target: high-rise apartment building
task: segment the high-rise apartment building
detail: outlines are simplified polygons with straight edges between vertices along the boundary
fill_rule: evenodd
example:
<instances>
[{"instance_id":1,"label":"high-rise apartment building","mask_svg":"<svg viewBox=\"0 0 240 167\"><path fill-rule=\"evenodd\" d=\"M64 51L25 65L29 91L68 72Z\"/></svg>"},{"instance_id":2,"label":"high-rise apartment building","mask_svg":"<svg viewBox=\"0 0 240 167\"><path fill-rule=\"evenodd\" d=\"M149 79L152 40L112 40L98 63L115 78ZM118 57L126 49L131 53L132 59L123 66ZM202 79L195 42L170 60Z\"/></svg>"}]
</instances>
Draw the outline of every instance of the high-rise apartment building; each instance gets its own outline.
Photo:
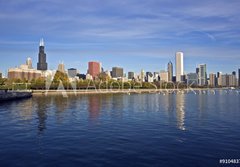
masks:
<instances>
[{"instance_id":1,"label":"high-rise apartment building","mask_svg":"<svg viewBox=\"0 0 240 167\"><path fill-rule=\"evenodd\" d=\"M199 86L202 86L207 85L207 73L206 64L200 64L199 67Z\"/></svg>"},{"instance_id":2,"label":"high-rise apartment building","mask_svg":"<svg viewBox=\"0 0 240 167\"><path fill-rule=\"evenodd\" d=\"M209 84L211 87L215 87L217 82L216 81L216 74L212 73L210 73L209 76Z\"/></svg>"}]
</instances>

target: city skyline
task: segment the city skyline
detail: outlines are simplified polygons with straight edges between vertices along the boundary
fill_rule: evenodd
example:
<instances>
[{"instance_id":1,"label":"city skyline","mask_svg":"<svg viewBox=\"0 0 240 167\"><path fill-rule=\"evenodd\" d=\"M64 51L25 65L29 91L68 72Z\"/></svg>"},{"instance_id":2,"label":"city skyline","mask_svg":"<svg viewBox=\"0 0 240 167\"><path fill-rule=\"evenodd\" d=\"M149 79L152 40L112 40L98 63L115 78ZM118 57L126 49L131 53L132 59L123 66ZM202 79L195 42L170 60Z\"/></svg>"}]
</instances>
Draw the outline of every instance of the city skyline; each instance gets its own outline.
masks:
<instances>
[{"instance_id":1,"label":"city skyline","mask_svg":"<svg viewBox=\"0 0 240 167\"><path fill-rule=\"evenodd\" d=\"M193 71L187 72L183 69L185 69L185 62L184 64L185 58L184 53L179 51L175 53L175 70L173 70L173 65L170 59L168 63L167 62L167 67L164 69L152 71L150 72L158 72L165 71L165 69L168 73L168 78L169 76L170 75L175 76L177 81L178 82L183 80L182 76L187 76L187 74L190 74L196 70L200 70L201 73L200 67L204 64L196 64L196 66L194 70L193 68ZM45 52L44 49L45 47L43 38L40 39L39 47L38 60L36 69L41 71L50 70L52 71L57 70L64 72L62 69L65 69L65 66L64 62L62 61L58 63L56 68L52 69L48 69L47 57ZM87 62L88 66L86 70L86 72L78 72L84 74L90 74L94 79L97 74L98 74L100 74L100 70L110 71L110 69L105 69L104 70L104 65L102 68L102 62L92 60ZM31 56L26 59L26 65L28 65L30 70L31 69L35 69L34 68ZM98 66L99 69L97 73L96 69L93 70L93 68L91 64L100 64L96 66ZM225 72L219 71L217 72L209 72L213 74L220 73L227 74L229 73ZM115 66L110 67L113 69L116 68L120 68L124 69L124 67L120 65L118 66L113 67ZM76 67L70 66L72 67L67 67L66 69L75 69L79 71L80 70ZM40 64L44 64L42 68L41 66L39 70L39 66L39 62L41 62ZM125 75L129 72L133 72L130 70L125 72L121 75L125 74ZM230 73L236 72L238 70L239 73L239 67L237 70L233 70ZM142 72L136 71L134 71L134 73L139 74ZM20 63L18 66L14 66L17 68L22 66ZM205 68L206 75L208 71L206 67ZM10 69L13 69L10 66L6 72ZM7 75L7 73L6 75L5 73L5 78ZM206 81L207 79L207 75L206 76ZM59 70L60 68L61 66L61 70ZM170 65L171 67L168 66ZM90 71L88 70L91 69Z\"/></svg>"},{"instance_id":2,"label":"city skyline","mask_svg":"<svg viewBox=\"0 0 240 167\"><path fill-rule=\"evenodd\" d=\"M107 70L114 66L123 66L126 71L140 71L142 67L147 71L157 71L166 69L168 60L174 61L174 56L177 51L183 51L185 55L185 72L190 73L199 64L207 63L209 72L214 72L221 71L224 73L229 73L239 68L239 64L236 60L239 56L240 51L239 47L239 12L238 8L240 1L235 1L231 2L224 0L218 1L217 5L214 1L191 2L187 1L180 2L172 0L164 3L155 0L145 1L129 1L113 2L108 0L101 2L96 0L90 1L72 2L46 1L36 2L28 0L23 1L14 1L0 2L0 14L1 32L0 48L1 62L0 71L6 74L8 67L14 67L25 61L27 57L31 57L33 61L34 67L37 62L37 48L39 39L44 38L46 42L46 52L48 56L49 69L56 69L60 60L64 60L65 65L69 68L74 67L85 73L87 68L87 62L92 60L102 62ZM141 67L137 66L141 63Z\"/></svg>"}]
</instances>

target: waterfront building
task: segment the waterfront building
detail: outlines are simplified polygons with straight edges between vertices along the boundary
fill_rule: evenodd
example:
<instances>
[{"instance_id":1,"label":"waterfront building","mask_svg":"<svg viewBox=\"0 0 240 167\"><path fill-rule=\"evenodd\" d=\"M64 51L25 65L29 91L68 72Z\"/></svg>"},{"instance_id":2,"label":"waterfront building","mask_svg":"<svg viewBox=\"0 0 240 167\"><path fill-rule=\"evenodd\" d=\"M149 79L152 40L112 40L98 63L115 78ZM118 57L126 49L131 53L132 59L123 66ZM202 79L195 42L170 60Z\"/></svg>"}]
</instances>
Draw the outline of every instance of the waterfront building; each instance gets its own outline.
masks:
<instances>
[{"instance_id":1,"label":"waterfront building","mask_svg":"<svg viewBox=\"0 0 240 167\"><path fill-rule=\"evenodd\" d=\"M181 82L182 80L181 81L181 76L184 75L184 67L183 56L183 52L177 52L176 55L175 64L176 62L176 70L175 68L176 72L176 82Z\"/></svg>"},{"instance_id":2,"label":"waterfront building","mask_svg":"<svg viewBox=\"0 0 240 167\"><path fill-rule=\"evenodd\" d=\"M198 85L198 74L196 73L191 73L187 74L187 79L186 77L187 81L187 84L190 85Z\"/></svg>"},{"instance_id":3,"label":"waterfront building","mask_svg":"<svg viewBox=\"0 0 240 167\"><path fill-rule=\"evenodd\" d=\"M146 72L146 76L145 81L148 82L154 82L154 77L152 72Z\"/></svg>"},{"instance_id":4,"label":"waterfront building","mask_svg":"<svg viewBox=\"0 0 240 167\"><path fill-rule=\"evenodd\" d=\"M86 79L89 80L93 80L93 79L92 75L88 74L86 74Z\"/></svg>"},{"instance_id":5,"label":"waterfront building","mask_svg":"<svg viewBox=\"0 0 240 167\"><path fill-rule=\"evenodd\" d=\"M112 67L112 78L123 78L124 75L123 68L119 67Z\"/></svg>"},{"instance_id":6,"label":"waterfront building","mask_svg":"<svg viewBox=\"0 0 240 167\"><path fill-rule=\"evenodd\" d=\"M145 73L143 69L142 68L140 75L140 80L141 82L145 82Z\"/></svg>"},{"instance_id":7,"label":"waterfront building","mask_svg":"<svg viewBox=\"0 0 240 167\"><path fill-rule=\"evenodd\" d=\"M217 86L222 86L222 72L217 72Z\"/></svg>"},{"instance_id":8,"label":"waterfront building","mask_svg":"<svg viewBox=\"0 0 240 167\"><path fill-rule=\"evenodd\" d=\"M212 73L210 73L209 76L209 84L211 87L215 87L217 82L216 81L216 74Z\"/></svg>"},{"instance_id":9,"label":"waterfront building","mask_svg":"<svg viewBox=\"0 0 240 167\"><path fill-rule=\"evenodd\" d=\"M181 75L181 82L186 83L187 83L186 80L186 75L184 74L185 75Z\"/></svg>"},{"instance_id":10,"label":"waterfront building","mask_svg":"<svg viewBox=\"0 0 240 167\"><path fill-rule=\"evenodd\" d=\"M203 86L207 85L207 73L206 64L200 64L199 67L199 86Z\"/></svg>"},{"instance_id":11,"label":"waterfront building","mask_svg":"<svg viewBox=\"0 0 240 167\"><path fill-rule=\"evenodd\" d=\"M229 86L234 87L236 86L236 75L232 75L234 74L230 75L229 76Z\"/></svg>"},{"instance_id":12,"label":"waterfront building","mask_svg":"<svg viewBox=\"0 0 240 167\"><path fill-rule=\"evenodd\" d=\"M64 73L65 73L65 66L63 62L59 64L58 67L58 71Z\"/></svg>"},{"instance_id":13,"label":"waterfront building","mask_svg":"<svg viewBox=\"0 0 240 167\"><path fill-rule=\"evenodd\" d=\"M221 75L221 82L222 80L221 85L221 86L225 87L229 86L229 75L228 74L225 74Z\"/></svg>"},{"instance_id":14,"label":"waterfront building","mask_svg":"<svg viewBox=\"0 0 240 167\"><path fill-rule=\"evenodd\" d=\"M154 72L154 81L160 81L160 72Z\"/></svg>"},{"instance_id":15,"label":"waterfront building","mask_svg":"<svg viewBox=\"0 0 240 167\"><path fill-rule=\"evenodd\" d=\"M162 70L161 72L160 70L160 81L168 82L170 80L168 79L169 73L166 71Z\"/></svg>"},{"instance_id":16,"label":"waterfront building","mask_svg":"<svg viewBox=\"0 0 240 167\"><path fill-rule=\"evenodd\" d=\"M88 74L90 74L94 80L95 79L96 79L101 72L101 63L100 62L96 62L92 61L93 62L88 62Z\"/></svg>"},{"instance_id":17,"label":"waterfront building","mask_svg":"<svg viewBox=\"0 0 240 167\"><path fill-rule=\"evenodd\" d=\"M72 78L75 78L73 77L77 76L77 69L73 68L69 68L71 69L68 69L68 76Z\"/></svg>"},{"instance_id":18,"label":"waterfront building","mask_svg":"<svg viewBox=\"0 0 240 167\"><path fill-rule=\"evenodd\" d=\"M76 76L80 79L85 80L86 78L86 74L79 74L79 72Z\"/></svg>"},{"instance_id":19,"label":"waterfront building","mask_svg":"<svg viewBox=\"0 0 240 167\"><path fill-rule=\"evenodd\" d=\"M171 61L169 61L168 66L168 81L173 81L173 65Z\"/></svg>"},{"instance_id":20,"label":"waterfront building","mask_svg":"<svg viewBox=\"0 0 240 167\"><path fill-rule=\"evenodd\" d=\"M38 61L37 66L37 70L43 70L41 71L47 70L47 65L48 67L46 60L46 55L44 49L44 42L42 38L40 41L39 48Z\"/></svg>"},{"instance_id":21,"label":"waterfront building","mask_svg":"<svg viewBox=\"0 0 240 167\"><path fill-rule=\"evenodd\" d=\"M29 64L25 64L21 65L19 66L21 67L13 68L8 69L8 78L11 79L17 79L31 81L33 79L37 79L41 77L42 77L42 71L34 69L29 68Z\"/></svg>"},{"instance_id":22,"label":"waterfront building","mask_svg":"<svg viewBox=\"0 0 240 167\"><path fill-rule=\"evenodd\" d=\"M128 72L128 78L129 80L133 80L135 76L134 77L134 72Z\"/></svg>"}]
</instances>

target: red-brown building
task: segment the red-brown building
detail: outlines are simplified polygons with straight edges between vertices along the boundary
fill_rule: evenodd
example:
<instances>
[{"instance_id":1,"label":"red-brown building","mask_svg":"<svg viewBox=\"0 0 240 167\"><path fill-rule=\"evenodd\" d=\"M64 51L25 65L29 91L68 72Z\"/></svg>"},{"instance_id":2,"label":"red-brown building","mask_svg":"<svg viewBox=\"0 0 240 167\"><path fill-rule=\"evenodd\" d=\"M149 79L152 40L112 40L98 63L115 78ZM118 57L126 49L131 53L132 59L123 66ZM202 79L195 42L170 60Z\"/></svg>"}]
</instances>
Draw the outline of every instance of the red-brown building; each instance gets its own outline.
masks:
<instances>
[{"instance_id":1,"label":"red-brown building","mask_svg":"<svg viewBox=\"0 0 240 167\"><path fill-rule=\"evenodd\" d=\"M89 74L94 78L92 79L96 79L96 77L100 74L101 70L101 64L98 62L89 62L88 65L88 74Z\"/></svg>"}]
</instances>

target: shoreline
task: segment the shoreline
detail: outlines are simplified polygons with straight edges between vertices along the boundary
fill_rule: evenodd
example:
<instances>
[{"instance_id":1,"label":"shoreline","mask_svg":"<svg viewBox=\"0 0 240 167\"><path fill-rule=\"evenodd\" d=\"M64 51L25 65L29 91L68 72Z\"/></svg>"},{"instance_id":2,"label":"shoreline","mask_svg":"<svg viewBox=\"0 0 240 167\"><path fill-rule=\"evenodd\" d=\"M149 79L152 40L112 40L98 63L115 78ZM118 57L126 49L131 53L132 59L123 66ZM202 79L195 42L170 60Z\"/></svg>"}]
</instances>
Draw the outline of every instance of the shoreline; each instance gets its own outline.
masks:
<instances>
[{"instance_id":1,"label":"shoreline","mask_svg":"<svg viewBox=\"0 0 240 167\"><path fill-rule=\"evenodd\" d=\"M193 88L189 89L111 89L91 89L85 90L87 89L81 90L32 90L32 94L35 95L49 95L68 94L76 94L74 95L83 94L126 94L133 93L137 94L146 93L166 93L171 94L174 92L185 92L198 91L217 90L232 90L229 88ZM239 90L237 89L232 89L235 90Z\"/></svg>"}]
</instances>

